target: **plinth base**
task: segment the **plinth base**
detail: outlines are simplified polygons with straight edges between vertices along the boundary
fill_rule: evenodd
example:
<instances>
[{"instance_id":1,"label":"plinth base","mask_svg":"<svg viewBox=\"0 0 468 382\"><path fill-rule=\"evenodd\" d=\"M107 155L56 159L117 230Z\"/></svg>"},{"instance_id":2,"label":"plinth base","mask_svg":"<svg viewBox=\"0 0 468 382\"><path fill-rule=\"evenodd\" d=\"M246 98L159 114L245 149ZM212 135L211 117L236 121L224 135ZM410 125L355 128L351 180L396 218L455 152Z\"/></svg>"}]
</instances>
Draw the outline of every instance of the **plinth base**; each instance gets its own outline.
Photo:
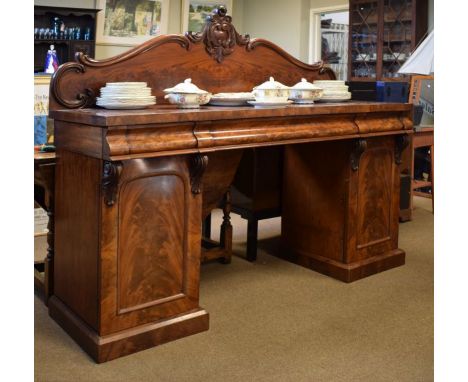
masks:
<instances>
[{"instance_id":1,"label":"plinth base","mask_svg":"<svg viewBox=\"0 0 468 382\"><path fill-rule=\"evenodd\" d=\"M162 320L125 330L106 336L100 336L69 309L57 297L53 296L49 300L49 314L83 349L98 363L104 362L149 348L187 336L208 330L209 326L209 314L203 309L198 309L170 319Z\"/></svg>"},{"instance_id":2,"label":"plinth base","mask_svg":"<svg viewBox=\"0 0 468 382\"><path fill-rule=\"evenodd\" d=\"M347 283L349 283L386 270L400 266L405 264L405 252L399 248L391 251L363 260L348 264L316 255L306 254L299 251L282 251L279 256L284 259L291 262L305 267Z\"/></svg>"}]
</instances>

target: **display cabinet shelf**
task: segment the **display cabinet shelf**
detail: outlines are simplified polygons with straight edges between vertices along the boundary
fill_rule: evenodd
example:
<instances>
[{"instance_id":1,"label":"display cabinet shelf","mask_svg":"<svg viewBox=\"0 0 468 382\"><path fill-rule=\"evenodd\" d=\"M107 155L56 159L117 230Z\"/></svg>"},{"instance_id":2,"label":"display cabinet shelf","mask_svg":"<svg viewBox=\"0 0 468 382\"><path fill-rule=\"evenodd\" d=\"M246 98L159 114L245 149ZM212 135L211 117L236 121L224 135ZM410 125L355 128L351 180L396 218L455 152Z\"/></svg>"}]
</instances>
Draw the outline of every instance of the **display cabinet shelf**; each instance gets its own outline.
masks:
<instances>
[{"instance_id":1,"label":"display cabinet shelf","mask_svg":"<svg viewBox=\"0 0 468 382\"><path fill-rule=\"evenodd\" d=\"M398 71L427 32L427 24L428 4L427 0L350 0L349 22L350 28L348 63L348 80L353 81L372 80L384 81L401 80L408 80L408 78L399 75ZM375 59L361 60L355 59L359 56L371 56ZM387 58L393 55L395 58Z\"/></svg>"},{"instance_id":2,"label":"display cabinet shelf","mask_svg":"<svg viewBox=\"0 0 468 382\"><path fill-rule=\"evenodd\" d=\"M41 6L34 6L34 72L43 72L47 52L50 48L50 45L54 45L56 51L59 64L74 60L74 57L77 52L82 52L94 58L95 50L96 16L98 9ZM59 32L54 32L54 19L57 18L62 26ZM73 38L68 37L72 35Z\"/></svg>"}]
</instances>

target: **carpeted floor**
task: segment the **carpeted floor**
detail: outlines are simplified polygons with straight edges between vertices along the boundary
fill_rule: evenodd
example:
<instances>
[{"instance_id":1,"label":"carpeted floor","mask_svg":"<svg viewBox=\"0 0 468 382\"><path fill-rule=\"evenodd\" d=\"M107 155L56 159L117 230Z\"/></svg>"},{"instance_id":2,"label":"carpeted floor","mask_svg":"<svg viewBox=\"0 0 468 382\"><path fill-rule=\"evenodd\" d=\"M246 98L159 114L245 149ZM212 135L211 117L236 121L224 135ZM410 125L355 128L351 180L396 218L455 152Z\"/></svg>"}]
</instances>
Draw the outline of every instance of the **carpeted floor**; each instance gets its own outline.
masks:
<instances>
[{"instance_id":1,"label":"carpeted floor","mask_svg":"<svg viewBox=\"0 0 468 382\"><path fill-rule=\"evenodd\" d=\"M210 330L100 365L95 364L67 334L48 316L46 308L39 298L35 296L35 381L133 381L361 381L389 381L433 381L433 218L430 199L416 198L414 220L400 225L400 247L407 251L406 265L350 284L346 284L271 256L279 244L280 219L261 220L259 228L259 259L254 265L234 256L230 266L213 263L202 266L200 303L210 314ZM246 222L233 215L235 252L245 253ZM219 213L214 216L213 226L217 226L220 219ZM36 251L43 247L38 243Z\"/></svg>"}]
</instances>

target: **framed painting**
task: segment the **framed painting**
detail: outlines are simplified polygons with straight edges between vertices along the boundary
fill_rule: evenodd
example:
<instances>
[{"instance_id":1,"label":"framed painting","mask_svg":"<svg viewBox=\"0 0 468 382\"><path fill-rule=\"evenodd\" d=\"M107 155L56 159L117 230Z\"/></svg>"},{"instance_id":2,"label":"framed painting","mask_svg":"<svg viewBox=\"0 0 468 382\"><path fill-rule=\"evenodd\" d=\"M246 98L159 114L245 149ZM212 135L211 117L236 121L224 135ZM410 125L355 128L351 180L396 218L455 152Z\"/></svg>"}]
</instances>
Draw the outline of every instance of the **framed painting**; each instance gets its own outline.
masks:
<instances>
[{"instance_id":1,"label":"framed painting","mask_svg":"<svg viewBox=\"0 0 468 382\"><path fill-rule=\"evenodd\" d=\"M169 9L170 0L97 0L97 8L102 10L97 15L97 25L96 40L97 44L131 46L140 44L152 38L161 34L166 34L168 29Z\"/></svg>"},{"instance_id":2,"label":"framed painting","mask_svg":"<svg viewBox=\"0 0 468 382\"><path fill-rule=\"evenodd\" d=\"M49 98L49 90L51 78L51 75L39 74L41 75L34 75L34 146L53 142L53 120L48 118Z\"/></svg>"},{"instance_id":3,"label":"framed painting","mask_svg":"<svg viewBox=\"0 0 468 382\"><path fill-rule=\"evenodd\" d=\"M226 7L229 15L232 15L232 0L183 0L182 17L182 33L185 33L186 31L199 32L201 31L205 22L206 17L211 14L212 10L218 6L222 5Z\"/></svg>"}]
</instances>

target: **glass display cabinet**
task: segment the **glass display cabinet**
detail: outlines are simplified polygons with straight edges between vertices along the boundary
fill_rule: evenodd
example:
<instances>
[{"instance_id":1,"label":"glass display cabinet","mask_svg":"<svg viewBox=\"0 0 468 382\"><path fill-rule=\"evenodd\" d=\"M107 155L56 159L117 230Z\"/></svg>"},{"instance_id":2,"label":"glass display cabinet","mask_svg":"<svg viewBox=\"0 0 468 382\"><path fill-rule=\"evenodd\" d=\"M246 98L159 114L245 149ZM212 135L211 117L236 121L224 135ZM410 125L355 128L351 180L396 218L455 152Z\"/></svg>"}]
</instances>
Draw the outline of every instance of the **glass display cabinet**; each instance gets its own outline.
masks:
<instances>
[{"instance_id":1,"label":"glass display cabinet","mask_svg":"<svg viewBox=\"0 0 468 382\"><path fill-rule=\"evenodd\" d=\"M82 52L94 58L95 50L96 15L99 10L95 9L40 6L34 6L34 72L39 73L44 71L46 55L52 44L54 47L60 64L70 61L74 61L75 52Z\"/></svg>"},{"instance_id":2,"label":"glass display cabinet","mask_svg":"<svg viewBox=\"0 0 468 382\"><path fill-rule=\"evenodd\" d=\"M348 62L348 79L352 81L388 81L395 80L402 81L408 77L397 72L427 32L428 5L426 0L350 0L349 17L350 17L349 26L350 32Z\"/></svg>"}]
</instances>

